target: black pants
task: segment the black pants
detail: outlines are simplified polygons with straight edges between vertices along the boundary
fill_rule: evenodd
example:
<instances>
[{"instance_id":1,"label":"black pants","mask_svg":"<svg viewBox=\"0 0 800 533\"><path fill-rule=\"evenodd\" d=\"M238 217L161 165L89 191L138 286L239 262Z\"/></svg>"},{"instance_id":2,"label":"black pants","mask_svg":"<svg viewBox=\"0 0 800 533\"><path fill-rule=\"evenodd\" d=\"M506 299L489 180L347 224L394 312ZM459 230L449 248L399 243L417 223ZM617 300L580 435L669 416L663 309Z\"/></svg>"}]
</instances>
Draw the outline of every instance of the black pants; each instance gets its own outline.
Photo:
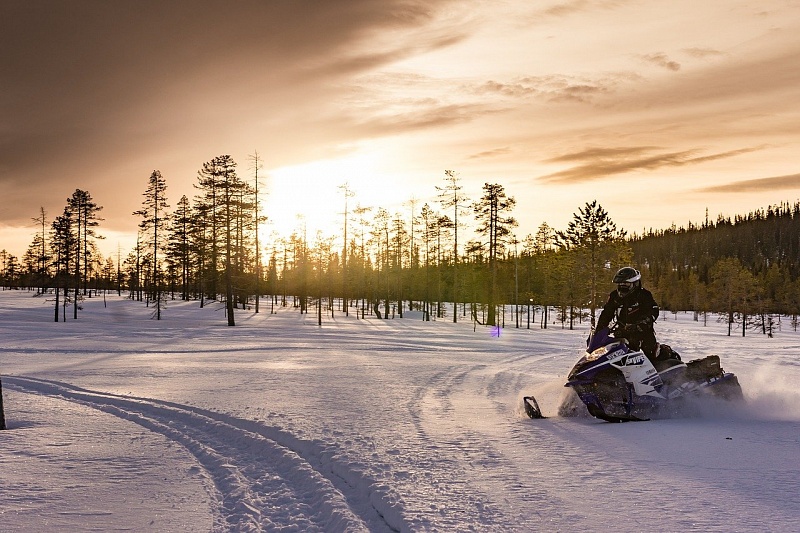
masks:
<instances>
[{"instance_id":1,"label":"black pants","mask_svg":"<svg viewBox=\"0 0 800 533\"><path fill-rule=\"evenodd\" d=\"M629 342L629 346L634 349L641 349L644 353L651 361L655 360L658 344L654 333L650 332L646 332L636 336L630 335L627 338Z\"/></svg>"}]
</instances>

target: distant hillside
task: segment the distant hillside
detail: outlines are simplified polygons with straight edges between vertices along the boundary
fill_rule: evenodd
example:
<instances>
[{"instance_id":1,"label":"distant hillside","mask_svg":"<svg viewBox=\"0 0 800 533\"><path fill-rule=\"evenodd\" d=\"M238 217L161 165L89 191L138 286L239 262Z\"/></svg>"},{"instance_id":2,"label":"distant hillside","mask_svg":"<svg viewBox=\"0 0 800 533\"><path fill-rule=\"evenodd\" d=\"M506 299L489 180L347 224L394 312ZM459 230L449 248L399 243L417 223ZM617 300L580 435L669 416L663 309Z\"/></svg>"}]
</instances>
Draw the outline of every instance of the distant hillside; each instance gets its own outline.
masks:
<instances>
[{"instance_id":1,"label":"distant hillside","mask_svg":"<svg viewBox=\"0 0 800 533\"><path fill-rule=\"evenodd\" d=\"M700 309L715 300L713 311L722 311L720 300L726 291L744 292L739 297L749 301L738 305L751 313L765 310L795 315L800 312L800 202L773 206L732 218L719 216L714 222L707 220L699 225L670 229L631 237L628 242L634 253L634 260L659 295L666 308Z\"/></svg>"}]
</instances>

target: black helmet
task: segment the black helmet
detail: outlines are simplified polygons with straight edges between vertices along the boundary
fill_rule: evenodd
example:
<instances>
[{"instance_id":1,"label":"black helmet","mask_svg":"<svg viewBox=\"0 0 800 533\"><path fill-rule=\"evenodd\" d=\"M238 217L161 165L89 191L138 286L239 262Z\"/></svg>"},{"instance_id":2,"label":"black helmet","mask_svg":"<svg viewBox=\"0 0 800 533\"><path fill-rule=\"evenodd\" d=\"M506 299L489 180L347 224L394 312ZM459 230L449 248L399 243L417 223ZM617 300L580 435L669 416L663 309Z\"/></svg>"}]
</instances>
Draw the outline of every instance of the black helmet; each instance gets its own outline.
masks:
<instances>
[{"instance_id":1,"label":"black helmet","mask_svg":"<svg viewBox=\"0 0 800 533\"><path fill-rule=\"evenodd\" d=\"M617 291L619 295L623 296L629 293L635 288L641 287L641 275L639 271L631 267L623 267L617 271L612 281L618 286Z\"/></svg>"}]
</instances>

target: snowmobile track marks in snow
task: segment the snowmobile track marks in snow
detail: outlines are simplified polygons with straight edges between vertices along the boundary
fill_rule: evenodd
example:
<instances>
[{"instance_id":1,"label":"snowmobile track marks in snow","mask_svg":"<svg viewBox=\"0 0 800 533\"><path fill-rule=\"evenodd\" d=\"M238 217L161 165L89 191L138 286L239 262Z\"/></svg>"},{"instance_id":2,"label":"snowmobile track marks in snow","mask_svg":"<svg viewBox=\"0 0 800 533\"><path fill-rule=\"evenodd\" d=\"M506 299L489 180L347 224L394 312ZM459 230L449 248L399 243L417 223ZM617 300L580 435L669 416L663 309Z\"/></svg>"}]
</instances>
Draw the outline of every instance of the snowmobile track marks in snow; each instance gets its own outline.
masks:
<instances>
[{"instance_id":1,"label":"snowmobile track marks in snow","mask_svg":"<svg viewBox=\"0 0 800 533\"><path fill-rule=\"evenodd\" d=\"M297 516L299 526L308 531L398 531L402 525L376 483L332 459L335 452L323 444L300 439L280 429L195 407L159 400L91 391L60 382L22 376L4 376L4 384L11 390L57 398L87 406L138 424L183 446L194 456L213 485L208 488L216 504L213 513L215 531L258 531L269 529L273 516L279 522L289 513Z\"/></svg>"}]
</instances>

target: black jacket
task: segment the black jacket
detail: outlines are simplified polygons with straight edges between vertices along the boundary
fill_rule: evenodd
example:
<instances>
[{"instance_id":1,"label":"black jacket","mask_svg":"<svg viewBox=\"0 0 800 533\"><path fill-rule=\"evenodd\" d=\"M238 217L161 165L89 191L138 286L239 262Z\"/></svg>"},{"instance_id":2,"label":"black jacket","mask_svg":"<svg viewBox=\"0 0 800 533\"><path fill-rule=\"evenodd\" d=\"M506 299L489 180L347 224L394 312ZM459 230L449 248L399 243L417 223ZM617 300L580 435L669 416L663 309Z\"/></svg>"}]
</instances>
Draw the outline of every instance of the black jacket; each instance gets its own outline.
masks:
<instances>
[{"instance_id":1,"label":"black jacket","mask_svg":"<svg viewBox=\"0 0 800 533\"><path fill-rule=\"evenodd\" d=\"M634 346L639 345L648 355L656 349L656 340L653 325L658 318L660 309L655 301L651 292L639 286L624 296L620 296L616 290L610 293L608 300L604 306L597 323L597 330L607 327L613 320L624 335Z\"/></svg>"}]
</instances>

